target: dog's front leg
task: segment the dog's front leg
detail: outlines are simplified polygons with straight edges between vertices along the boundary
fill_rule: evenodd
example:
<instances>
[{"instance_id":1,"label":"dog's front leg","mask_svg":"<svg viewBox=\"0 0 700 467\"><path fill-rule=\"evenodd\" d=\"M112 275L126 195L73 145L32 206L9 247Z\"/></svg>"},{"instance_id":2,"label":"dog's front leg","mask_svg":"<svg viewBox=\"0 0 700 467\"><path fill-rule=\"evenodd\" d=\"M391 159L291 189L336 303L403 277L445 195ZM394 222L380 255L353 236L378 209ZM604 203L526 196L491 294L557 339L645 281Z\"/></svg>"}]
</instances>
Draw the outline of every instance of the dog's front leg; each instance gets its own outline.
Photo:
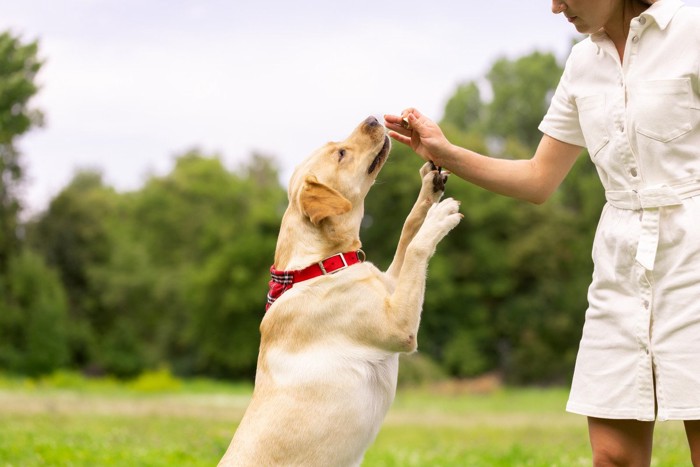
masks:
<instances>
[{"instance_id":1,"label":"dog's front leg","mask_svg":"<svg viewBox=\"0 0 700 467\"><path fill-rule=\"evenodd\" d=\"M390 344L396 345L395 351L412 352L417 348L417 334L424 297L428 261L434 253L437 245L444 236L458 224L463 216L458 211L460 203L449 197L438 204L433 204L429 210L422 225L406 249L404 264L400 270L396 288L388 301L386 310L390 324Z\"/></svg>"},{"instance_id":2,"label":"dog's front leg","mask_svg":"<svg viewBox=\"0 0 700 467\"><path fill-rule=\"evenodd\" d=\"M402 230L395 254L392 262L386 272L387 275L395 280L398 278L403 265L407 247L413 239L423 223L431 206L439 201L444 192L444 187L449 173L436 171L433 165L427 161L420 169L420 174L422 181L421 189L415 203L405 221Z\"/></svg>"}]
</instances>

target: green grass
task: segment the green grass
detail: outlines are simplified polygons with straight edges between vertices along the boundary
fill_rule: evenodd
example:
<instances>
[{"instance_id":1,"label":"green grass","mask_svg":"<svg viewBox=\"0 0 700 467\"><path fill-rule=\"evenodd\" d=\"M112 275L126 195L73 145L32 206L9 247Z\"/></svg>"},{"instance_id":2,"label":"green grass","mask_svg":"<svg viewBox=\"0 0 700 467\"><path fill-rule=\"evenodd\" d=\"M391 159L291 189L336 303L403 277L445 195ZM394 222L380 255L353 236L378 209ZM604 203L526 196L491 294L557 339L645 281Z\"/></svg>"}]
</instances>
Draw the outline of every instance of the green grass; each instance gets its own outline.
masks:
<instances>
[{"instance_id":1,"label":"green grass","mask_svg":"<svg viewBox=\"0 0 700 467\"><path fill-rule=\"evenodd\" d=\"M448 395L417 391L400 392L374 447L367 453L365 465L378 466L485 466L590 466L591 462L585 417L564 413L564 408L568 392L562 389L505 389L484 395L466 394ZM657 424L654 458L652 465L665 467L689 465L689 455L681 423L669 423Z\"/></svg>"},{"instance_id":2,"label":"green grass","mask_svg":"<svg viewBox=\"0 0 700 467\"><path fill-rule=\"evenodd\" d=\"M19 466L214 466L224 452L249 400L252 387L207 381L178 381L163 372L147 375L129 384L111 380L85 380L72 374L59 374L40 381L0 378L0 467ZM366 454L364 466L586 466L591 464L585 418L565 413L566 390L560 389L499 389L486 394L473 394L434 388L400 391L375 443ZM675 422L657 423L653 466L690 466L682 424Z\"/></svg>"}]
</instances>

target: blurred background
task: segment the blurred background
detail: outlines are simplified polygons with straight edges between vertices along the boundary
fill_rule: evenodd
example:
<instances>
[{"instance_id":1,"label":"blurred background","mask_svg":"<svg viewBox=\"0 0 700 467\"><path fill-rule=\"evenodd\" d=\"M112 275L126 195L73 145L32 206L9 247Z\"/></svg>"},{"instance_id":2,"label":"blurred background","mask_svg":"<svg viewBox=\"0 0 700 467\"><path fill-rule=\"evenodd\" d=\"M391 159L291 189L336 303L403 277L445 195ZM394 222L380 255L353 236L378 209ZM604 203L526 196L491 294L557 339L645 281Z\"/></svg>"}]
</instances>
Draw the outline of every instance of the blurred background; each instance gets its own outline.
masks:
<instances>
[{"instance_id":1,"label":"blurred background","mask_svg":"<svg viewBox=\"0 0 700 467\"><path fill-rule=\"evenodd\" d=\"M367 114L382 115L413 106L440 122L451 141L496 157L529 158L541 136L536 127L545 113L572 44L582 39L563 17L551 14L549 1L433 2L224 1L0 0L0 373L39 376L62 370L127 378L165 368L175 376L253 381L269 274L280 220L286 206L286 183L295 165L325 141L343 139ZM446 193L462 201L463 223L441 243L431 263L417 357L405 360L401 373L403 383L430 378L472 378L486 375L509 384L567 385L571 375L586 306L586 291L592 271L590 248L604 197L593 166L585 153L557 194L539 207L497 196L452 178ZM388 266L405 217L418 193L420 159L398 143L368 198L361 236L368 259L383 269Z\"/></svg>"},{"instance_id":2,"label":"blurred background","mask_svg":"<svg viewBox=\"0 0 700 467\"><path fill-rule=\"evenodd\" d=\"M440 123L451 141L495 157L529 158L540 137L537 127L547 108L572 45L583 38L543 0L356 2L241 0L0 0L0 421L0 466L211 466L221 458L251 398L269 275L280 221L287 204L286 185L295 166L326 141L344 139L361 120L414 106ZM396 399L363 466L518 466L591 465L585 418L563 412L586 308L586 291L592 273L591 240L605 199L592 163L585 151L565 182L547 204L536 206L492 194L452 177L446 193L460 200L464 220L440 245L431 261L417 354L402 358ZM384 270L389 264L404 220L419 190L421 159L397 142L367 200L361 235L368 259ZM688 463L682 422L658 424L653 465L674 466Z\"/></svg>"}]
</instances>

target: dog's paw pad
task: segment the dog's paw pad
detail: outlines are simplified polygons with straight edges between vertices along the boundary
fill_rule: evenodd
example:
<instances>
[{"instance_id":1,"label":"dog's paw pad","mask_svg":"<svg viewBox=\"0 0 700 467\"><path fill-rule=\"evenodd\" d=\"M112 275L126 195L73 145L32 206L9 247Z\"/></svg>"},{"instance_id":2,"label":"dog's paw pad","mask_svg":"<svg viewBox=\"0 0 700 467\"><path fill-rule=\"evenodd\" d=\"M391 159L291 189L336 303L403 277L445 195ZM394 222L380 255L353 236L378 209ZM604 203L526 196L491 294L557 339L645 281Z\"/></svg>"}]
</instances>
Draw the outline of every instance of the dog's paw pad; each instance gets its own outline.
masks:
<instances>
[{"instance_id":1,"label":"dog's paw pad","mask_svg":"<svg viewBox=\"0 0 700 467\"><path fill-rule=\"evenodd\" d=\"M444 174L439 172L436 172L433 177L433 193L444 192L446 183L448 178L448 174Z\"/></svg>"}]
</instances>

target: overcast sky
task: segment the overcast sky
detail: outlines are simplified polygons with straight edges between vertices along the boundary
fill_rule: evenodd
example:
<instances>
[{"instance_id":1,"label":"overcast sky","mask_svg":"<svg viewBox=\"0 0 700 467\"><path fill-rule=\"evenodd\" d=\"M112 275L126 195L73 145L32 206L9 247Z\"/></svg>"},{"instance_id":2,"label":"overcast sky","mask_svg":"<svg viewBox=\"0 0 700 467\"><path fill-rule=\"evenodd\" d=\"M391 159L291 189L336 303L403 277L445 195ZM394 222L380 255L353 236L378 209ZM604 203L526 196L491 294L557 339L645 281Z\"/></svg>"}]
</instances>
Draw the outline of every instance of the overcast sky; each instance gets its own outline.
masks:
<instances>
[{"instance_id":1,"label":"overcast sky","mask_svg":"<svg viewBox=\"0 0 700 467\"><path fill-rule=\"evenodd\" d=\"M101 169L107 183L121 190L139 189L149 174L165 174L172 166L174 156L194 147L219 154L231 170L256 151L278 158L285 184L295 165L326 141L343 139L365 116L396 112L413 105L435 119L441 116L445 103L460 82L481 78L498 57L515 58L536 50L554 53L563 61L577 33L564 17L550 13L550 0L497 0L485 1L429 0L381 1L281 0L0 0L0 30L11 30L25 41L38 39L45 64L38 78L42 89L33 104L45 113L46 125L27 134L20 141L27 178L24 200L31 213L39 211L67 184L78 168ZM686 0L689 5L700 6L700 0Z\"/></svg>"}]
</instances>

